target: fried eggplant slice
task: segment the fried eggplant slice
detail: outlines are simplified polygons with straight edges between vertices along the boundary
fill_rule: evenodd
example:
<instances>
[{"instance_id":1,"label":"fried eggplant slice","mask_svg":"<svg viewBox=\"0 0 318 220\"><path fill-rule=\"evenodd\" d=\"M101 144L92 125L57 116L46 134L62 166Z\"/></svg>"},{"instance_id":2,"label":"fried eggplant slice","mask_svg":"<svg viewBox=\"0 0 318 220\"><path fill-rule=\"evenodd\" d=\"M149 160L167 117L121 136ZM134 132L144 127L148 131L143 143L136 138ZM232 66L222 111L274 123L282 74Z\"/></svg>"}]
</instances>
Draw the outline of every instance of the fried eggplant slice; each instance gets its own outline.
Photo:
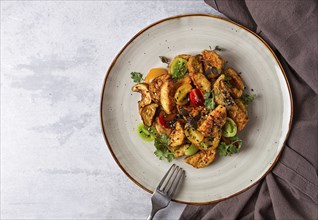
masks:
<instances>
[{"instance_id":1,"label":"fried eggplant slice","mask_svg":"<svg viewBox=\"0 0 318 220\"><path fill-rule=\"evenodd\" d=\"M208 141L210 141L209 145L210 144L208 149L216 149L218 146L220 142L222 135L222 128L218 127L219 126L214 126L212 129L211 135L208 139Z\"/></svg>"},{"instance_id":2,"label":"fried eggplant slice","mask_svg":"<svg viewBox=\"0 0 318 220\"><path fill-rule=\"evenodd\" d=\"M146 106L141 109L141 113L140 114L143 122L146 126L151 127L153 123L155 114L158 107L158 104L154 103L150 104Z\"/></svg>"},{"instance_id":3,"label":"fried eggplant slice","mask_svg":"<svg viewBox=\"0 0 318 220\"><path fill-rule=\"evenodd\" d=\"M205 117L203 121L201 122L199 128L198 126L198 131L203 134L205 138L204 139L200 144L198 147L202 150L206 150L211 148L213 149L217 148L220 141L222 132L222 128L226 122L227 112L225 107L221 105L219 105Z\"/></svg>"},{"instance_id":4,"label":"fried eggplant slice","mask_svg":"<svg viewBox=\"0 0 318 220\"><path fill-rule=\"evenodd\" d=\"M174 97L175 89L173 80L169 79L163 83L163 84L160 91L160 102L163 110L168 114L172 114L175 107L175 102Z\"/></svg>"},{"instance_id":5,"label":"fried eggplant slice","mask_svg":"<svg viewBox=\"0 0 318 220\"><path fill-rule=\"evenodd\" d=\"M132 91L136 92L140 92L142 96L140 101L138 101L139 111L140 113L142 109L142 108L148 105L152 102L152 99L150 95L149 88L148 84L144 83L139 83L132 87Z\"/></svg>"},{"instance_id":6,"label":"fried eggplant slice","mask_svg":"<svg viewBox=\"0 0 318 220\"><path fill-rule=\"evenodd\" d=\"M189 73L189 75L195 86L200 90L202 94L205 94L206 92L211 90L211 84L209 80L205 77L203 73Z\"/></svg>"},{"instance_id":7,"label":"fried eggplant slice","mask_svg":"<svg viewBox=\"0 0 318 220\"><path fill-rule=\"evenodd\" d=\"M200 144L200 145L196 146L201 150L207 150L216 149L218 146L222 136L222 134L219 128L215 126L211 128L213 129L212 130L210 136L206 138L204 138Z\"/></svg>"},{"instance_id":8,"label":"fried eggplant slice","mask_svg":"<svg viewBox=\"0 0 318 220\"><path fill-rule=\"evenodd\" d=\"M178 55L174 58L180 58L184 59L188 61L191 56L192 55L186 54L181 54L179 55Z\"/></svg>"},{"instance_id":9,"label":"fried eggplant slice","mask_svg":"<svg viewBox=\"0 0 318 220\"><path fill-rule=\"evenodd\" d=\"M212 149L208 149L210 150L199 151L193 155L185 158L184 161L189 164L196 168L203 168L207 166L212 163L216 156L216 150Z\"/></svg>"},{"instance_id":10,"label":"fried eggplant slice","mask_svg":"<svg viewBox=\"0 0 318 220\"><path fill-rule=\"evenodd\" d=\"M198 147L200 147L200 143L203 141L204 137L204 135L203 134L192 127L188 127L186 128L185 129L185 135L190 142L194 145Z\"/></svg>"},{"instance_id":11,"label":"fried eggplant slice","mask_svg":"<svg viewBox=\"0 0 318 220\"><path fill-rule=\"evenodd\" d=\"M234 98L238 98L242 96L244 88L244 86L243 82L241 78L236 71L232 68L228 68L225 70L225 74L226 78L228 78L227 82L230 88L229 89L230 93Z\"/></svg>"},{"instance_id":12,"label":"fried eggplant slice","mask_svg":"<svg viewBox=\"0 0 318 220\"><path fill-rule=\"evenodd\" d=\"M225 106L221 105L218 105L211 113L213 119L214 125L220 128L222 128L226 122L227 112Z\"/></svg>"},{"instance_id":13,"label":"fried eggplant slice","mask_svg":"<svg viewBox=\"0 0 318 220\"><path fill-rule=\"evenodd\" d=\"M214 121L213 123L213 120L212 111L210 111L210 112L206 117L202 117L202 119L201 119L198 127L197 130L205 136L203 137L208 137L210 136Z\"/></svg>"},{"instance_id":14,"label":"fried eggplant slice","mask_svg":"<svg viewBox=\"0 0 318 220\"><path fill-rule=\"evenodd\" d=\"M192 83L191 79L189 75L185 75L183 78L179 79L175 82L175 89L177 89L181 86L185 84L190 84Z\"/></svg>"},{"instance_id":15,"label":"fried eggplant slice","mask_svg":"<svg viewBox=\"0 0 318 220\"><path fill-rule=\"evenodd\" d=\"M211 50L205 50L202 52L203 56L203 63L205 75L210 79L212 79L218 77L222 72L224 68L225 62L225 60L218 55L215 51Z\"/></svg>"},{"instance_id":16,"label":"fried eggplant slice","mask_svg":"<svg viewBox=\"0 0 318 220\"><path fill-rule=\"evenodd\" d=\"M195 56L191 56L188 61L187 64L188 69L189 73L203 73L202 57L203 56L199 54Z\"/></svg>"},{"instance_id":17,"label":"fried eggplant slice","mask_svg":"<svg viewBox=\"0 0 318 220\"><path fill-rule=\"evenodd\" d=\"M225 76L223 73L214 83L213 87L213 91L215 95L215 101L218 105L222 105L226 107L228 110L229 106L235 105L235 103L233 99L230 94L229 89L224 83L224 80Z\"/></svg>"},{"instance_id":18,"label":"fried eggplant slice","mask_svg":"<svg viewBox=\"0 0 318 220\"><path fill-rule=\"evenodd\" d=\"M213 88L213 89L215 96L215 102L220 105L224 105L228 111L228 113L229 117L233 119L237 126L238 127L238 131L241 131L246 125L248 121L248 118L246 108L243 108L239 102L240 101L234 101L230 94L229 89L224 83L224 79L225 75L221 75L215 82Z\"/></svg>"},{"instance_id":19,"label":"fried eggplant slice","mask_svg":"<svg viewBox=\"0 0 318 220\"><path fill-rule=\"evenodd\" d=\"M246 106L241 99L234 99L234 101L239 108L246 114L248 114L248 112Z\"/></svg>"},{"instance_id":20,"label":"fried eggplant slice","mask_svg":"<svg viewBox=\"0 0 318 220\"><path fill-rule=\"evenodd\" d=\"M160 102L160 93L161 87L166 80L170 78L170 75L168 74L163 74L163 75L156 77L149 85L149 90L151 98L155 103L159 104Z\"/></svg>"},{"instance_id":21,"label":"fried eggplant slice","mask_svg":"<svg viewBox=\"0 0 318 220\"><path fill-rule=\"evenodd\" d=\"M185 139L185 133L181 124L178 120L175 125L175 129L171 132L169 136L170 138L169 145L169 149L173 152L175 151L177 147L184 143Z\"/></svg>"},{"instance_id":22,"label":"fried eggplant slice","mask_svg":"<svg viewBox=\"0 0 318 220\"><path fill-rule=\"evenodd\" d=\"M248 117L246 111L238 106L236 103L235 105L231 106L228 111L229 117L233 119L237 126L238 131L239 131L243 130L246 125L248 121Z\"/></svg>"},{"instance_id":23,"label":"fried eggplant slice","mask_svg":"<svg viewBox=\"0 0 318 220\"><path fill-rule=\"evenodd\" d=\"M192 88L191 84L184 84L182 85L177 89L175 94L174 97L177 105L183 105L187 104L189 100L188 95Z\"/></svg>"},{"instance_id":24,"label":"fried eggplant slice","mask_svg":"<svg viewBox=\"0 0 318 220\"><path fill-rule=\"evenodd\" d=\"M224 125L226 121L227 113L226 109L223 105L219 105L212 111L210 111L210 112L200 125L198 128L198 131L202 133L205 137L209 137L210 136L212 131L212 127L217 127L221 132L221 130Z\"/></svg>"}]
</instances>

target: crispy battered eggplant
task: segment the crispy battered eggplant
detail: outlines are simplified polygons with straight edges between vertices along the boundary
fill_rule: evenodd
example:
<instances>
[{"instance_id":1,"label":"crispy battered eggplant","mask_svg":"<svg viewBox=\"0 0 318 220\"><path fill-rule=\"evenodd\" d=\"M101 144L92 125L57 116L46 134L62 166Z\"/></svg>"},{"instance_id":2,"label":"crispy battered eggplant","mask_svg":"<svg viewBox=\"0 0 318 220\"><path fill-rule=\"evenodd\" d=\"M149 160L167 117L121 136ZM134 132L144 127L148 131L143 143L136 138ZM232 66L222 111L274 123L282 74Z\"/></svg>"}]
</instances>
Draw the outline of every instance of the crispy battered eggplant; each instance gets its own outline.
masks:
<instances>
[{"instance_id":1,"label":"crispy battered eggplant","mask_svg":"<svg viewBox=\"0 0 318 220\"><path fill-rule=\"evenodd\" d=\"M160 91L160 103L163 110L168 114L174 113L173 112L175 107L174 94L175 90L174 85L174 83L172 79L167 79L163 84Z\"/></svg>"},{"instance_id":2,"label":"crispy battered eggplant","mask_svg":"<svg viewBox=\"0 0 318 220\"><path fill-rule=\"evenodd\" d=\"M150 95L153 101L156 103L160 104L160 91L163 84L166 80L170 78L170 76L169 74L165 74L160 76L159 76L154 79L149 85L149 89Z\"/></svg>"},{"instance_id":3,"label":"crispy battered eggplant","mask_svg":"<svg viewBox=\"0 0 318 220\"><path fill-rule=\"evenodd\" d=\"M203 73L202 57L203 56L199 54L195 56L191 56L188 61L187 65L189 73Z\"/></svg>"},{"instance_id":4,"label":"crispy battered eggplant","mask_svg":"<svg viewBox=\"0 0 318 220\"><path fill-rule=\"evenodd\" d=\"M185 140L185 133L182 124L178 121L177 120L175 127L175 128L170 134L170 139L169 144L170 150L175 151L177 147L183 144Z\"/></svg>"},{"instance_id":5,"label":"crispy battered eggplant","mask_svg":"<svg viewBox=\"0 0 318 220\"><path fill-rule=\"evenodd\" d=\"M228 114L230 118L232 118L237 125L238 129L238 131L241 131L246 125L248 121L248 118L246 108L241 106L241 102L240 104L237 100L236 103L230 94L229 89L224 83L224 81L225 75L222 75L215 81L213 89L215 94L215 99L216 103L220 105L224 105L228 111ZM239 103L239 105L236 104Z\"/></svg>"},{"instance_id":6,"label":"crispy battered eggplant","mask_svg":"<svg viewBox=\"0 0 318 220\"><path fill-rule=\"evenodd\" d=\"M244 86L243 82L241 78L236 71L232 68L227 68L225 71L225 76L228 78L227 83L227 84L229 88L230 93L234 98L238 98L242 96L244 88Z\"/></svg>"},{"instance_id":7,"label":"crispy battered eggplant","mask_svg":"<svg viewBox=\"0 0 318 220\"><path fill-rule=\"evenodd\" d=\"M205 77L203 73L189 73L189 75L192 81L196 87L200 90L202 94L204 94L209 91L211 90L211 82Z\"/></svg>"},{"instance_id":8,"label":"crispy battered eggplant","mask_svg":"<svg viewBox=\"0 0 318 220\"><path fill-rule=\"evenodd\" d=\"M144 83L139 83L132 87L132 91L136 92L140 92L142 96L140 101L138 103L139 108L139 112L141 112L142 108L146 106L147 105L149 105L152 101L149 90L149 88L148 84Z\"/></svg>"},{"instance_id":9,"label":"crispy battered eggplant","mask_svg":"<svg viewBox=\"0 0 318 220\"><path fill-rule=\"evenodd\" d=\"M203 60L204 72L206 76L210 79L213 79L218 77L222 72L224 68L225 62L225 60L218 55L215 51L211 50L205 50L202 52L203 56Z\"/></svg>"},{"instance_id":10,"label":"crispy battered eggplant","mask_svg":"<svg viewBox=\"0 0 318 220\"><path fill-rule=\"evenodd\" d=\"M155 114L158 107L158 104L154 103L148 105L144 107L143 107L140 114L143 122L145 125L149 127L152 126L154 119Z\"/></svg>"},{"instance_id":11,"label":"crispy battered eggplant","mask_svg":"<svg viewBox=\"0 0 318 220\"><path fill-rule=\"evenodd\" d=\"M184 161L189 164L196 168L203 168L207 166L212 163L216 156L216 150L212 149L211 150L207 150L199 151L193 155L185 158Z\"/></svg>"}]
</instances>

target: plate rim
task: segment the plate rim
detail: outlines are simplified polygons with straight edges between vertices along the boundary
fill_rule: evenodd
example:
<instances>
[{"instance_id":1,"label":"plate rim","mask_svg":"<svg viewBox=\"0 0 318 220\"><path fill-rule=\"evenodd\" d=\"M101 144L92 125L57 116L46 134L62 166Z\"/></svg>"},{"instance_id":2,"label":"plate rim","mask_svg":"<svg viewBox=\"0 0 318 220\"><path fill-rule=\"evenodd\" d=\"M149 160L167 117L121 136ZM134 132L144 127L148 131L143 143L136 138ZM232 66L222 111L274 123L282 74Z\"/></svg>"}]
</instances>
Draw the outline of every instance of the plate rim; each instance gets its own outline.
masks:
<instances>
[{"instance_id":1,"label":"plate rim","mask_svg":"<svg viewBox=\"0 0 318 220\"><path fill-rule=\"evenodd\" d=\"M228 199L244 192L254 186L258 183L273 169L277 162L280 157L290 133L294 114L293 99L290 85L285 72L279 60L276 55L272 49L261 37L251 30L244 26L229 19L222 17L209 14L199 13L191 13L189 14L182 14L169 17L159 20L147 26L136 33L122 48L117 54L111 63L105 75L101 92L100 105L100 121L103 135L107 146L113 158L117 164L127 177L137 185L144 190L149 193L153 193L154 192L148 189L132 177L123 167L117 158L113 151L109 141L106 134L106 130L103 123L103 110L104 96L106 85L107 80L110 72L120 56L131 43L144 32L152 27L164 22L175 19L186 17L207 17L213 19L217 19L225 21L230 23L241 28L255 36L270 52L278 64L283 75L288 88L289 98L290 96L290 100L291 113L290 111L288 130L285 137L283 144L273 163L263 175L257 180L252 184L237 192L229 196L223 198L205 202L191 202L173 199L172 201L185 204L194 205L200 205L211 204L219 202Z\"/></svg>"}]
</instances>

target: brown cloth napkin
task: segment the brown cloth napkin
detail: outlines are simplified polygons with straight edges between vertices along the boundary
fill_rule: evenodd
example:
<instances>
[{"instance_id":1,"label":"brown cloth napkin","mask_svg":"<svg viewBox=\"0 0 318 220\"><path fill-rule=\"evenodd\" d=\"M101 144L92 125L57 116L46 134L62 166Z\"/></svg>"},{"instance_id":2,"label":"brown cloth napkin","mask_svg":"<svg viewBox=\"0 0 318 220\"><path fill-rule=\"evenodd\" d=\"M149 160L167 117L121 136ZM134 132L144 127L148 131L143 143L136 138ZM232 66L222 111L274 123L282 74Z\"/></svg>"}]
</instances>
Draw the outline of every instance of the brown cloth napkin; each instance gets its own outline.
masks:
<instances>
[{"instance_id":1,"label":"brown cloth napkin","mask_svg":"<svg viewBox=\"0 0 318 220\"><path fill-rule=\"evenodd\" d=\"M279 161L268 175L258 183L248 190L236 196L216 204L204 205L187 205L180 218L181 220L214 219L318 219L318 179L317 175L318 165L318 70L317 42L318 36L318 9L316 0L239 0L205 0L210 5L233 20L245 26L260 35L272 47L283 66L291 86L293 97L294 107L293 124L285 146Z\"/></svg>"}]
</instances>

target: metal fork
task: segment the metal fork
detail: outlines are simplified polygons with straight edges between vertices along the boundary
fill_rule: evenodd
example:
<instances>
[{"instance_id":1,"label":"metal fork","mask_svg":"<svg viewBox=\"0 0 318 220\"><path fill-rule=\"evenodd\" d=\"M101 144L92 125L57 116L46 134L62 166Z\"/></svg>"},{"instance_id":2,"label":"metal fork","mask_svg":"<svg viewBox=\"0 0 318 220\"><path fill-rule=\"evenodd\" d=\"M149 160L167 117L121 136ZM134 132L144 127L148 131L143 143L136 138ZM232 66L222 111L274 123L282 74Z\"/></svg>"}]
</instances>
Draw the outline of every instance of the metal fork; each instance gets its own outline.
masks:
<instances>
[{"instance_id":1,"label":"metal fork","mask_svg":"<svg viewBox=\"0 0 318 220\"><path fill-rule=\"evenodd\" d=\"M152 205L152 209L151 213L147 219L148 220L152 220L154 216L157 212L158 211L166 207L167 207L171 200L176 194L181 186L185 177L185 171L177 165L173 164L164 176L155 190L151 198Z\"/></svg>"}]
</instances>

